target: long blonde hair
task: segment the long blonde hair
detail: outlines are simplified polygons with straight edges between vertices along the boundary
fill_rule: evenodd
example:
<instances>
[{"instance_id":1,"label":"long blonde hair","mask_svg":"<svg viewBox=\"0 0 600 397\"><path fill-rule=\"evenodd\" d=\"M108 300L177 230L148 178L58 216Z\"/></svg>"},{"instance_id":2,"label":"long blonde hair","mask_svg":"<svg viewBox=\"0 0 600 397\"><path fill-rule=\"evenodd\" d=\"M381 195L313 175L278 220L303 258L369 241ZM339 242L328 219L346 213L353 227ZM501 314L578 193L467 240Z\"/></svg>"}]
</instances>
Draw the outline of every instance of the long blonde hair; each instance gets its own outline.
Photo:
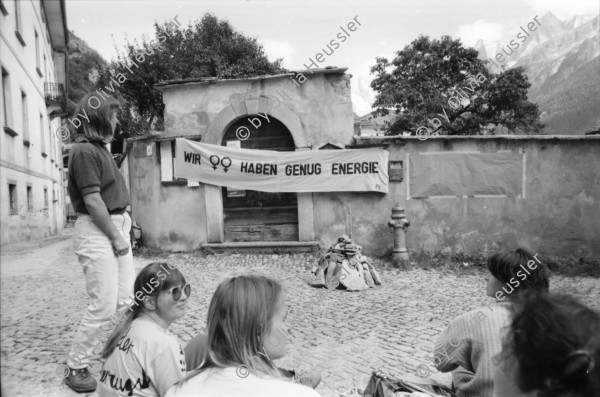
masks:
<instances>
[{"instance_id":1,"label":"long blonde hair","mask_svg":"<svg viewBox=\"0 0 600 397\"><path fill-rule=\"evenodd\" d=\"M218 286L209 306L207 318L207 328L208 350L207 358L200 367L190 373L181 381L176 384L180 385L208 368L238 367L242 374L238 373L242 378L245 371L258 375L265 375L279 377L283 376L267 355L264 346L264 339L271 330L272 318L283 290L281 285L274 280L264 276L250 275L244 275L227 279Z\"/></svg>"}]
</instances>

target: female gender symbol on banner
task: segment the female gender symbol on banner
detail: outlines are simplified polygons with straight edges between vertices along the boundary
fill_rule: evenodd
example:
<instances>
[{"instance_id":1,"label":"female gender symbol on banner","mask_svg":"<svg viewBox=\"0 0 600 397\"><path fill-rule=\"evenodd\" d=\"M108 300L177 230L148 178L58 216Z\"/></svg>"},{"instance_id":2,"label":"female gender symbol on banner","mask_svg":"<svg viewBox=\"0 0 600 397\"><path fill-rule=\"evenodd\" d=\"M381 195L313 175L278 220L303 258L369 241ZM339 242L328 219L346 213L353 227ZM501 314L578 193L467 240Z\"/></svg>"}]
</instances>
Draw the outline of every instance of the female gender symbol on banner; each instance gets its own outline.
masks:
<instances>
[{"instance_id":1,"label":"female gender symbol on banner","mask_svg":"<svg viewBox=\"0 0 600 397\"><path fill-rule=\"evenodd\" d=\"M222 159L218 158L220 157L216 155L211 155L209 159L209 160L213 166L213 169L216 170L218 165L221 164L224 168L224 172L227 172L229 167L231 166L232 162L231 158L227 157L225 157ZM214 159L215 161L212 160Z\"/></svg>"},{"instance_id":2,"label":"female gender symbol on banner","mask_svg":"<svg viewBox=\"0 0 600 397\"><path fill-rule=\"evenodd\" d=\"M227 172L229 167L231 166L232 162L232 160L228 157L223 157L225 158L221 159L221 164L224 168L224 172ZM227 161L227 165L226 163Z\"/></svg>"}]
</instances>

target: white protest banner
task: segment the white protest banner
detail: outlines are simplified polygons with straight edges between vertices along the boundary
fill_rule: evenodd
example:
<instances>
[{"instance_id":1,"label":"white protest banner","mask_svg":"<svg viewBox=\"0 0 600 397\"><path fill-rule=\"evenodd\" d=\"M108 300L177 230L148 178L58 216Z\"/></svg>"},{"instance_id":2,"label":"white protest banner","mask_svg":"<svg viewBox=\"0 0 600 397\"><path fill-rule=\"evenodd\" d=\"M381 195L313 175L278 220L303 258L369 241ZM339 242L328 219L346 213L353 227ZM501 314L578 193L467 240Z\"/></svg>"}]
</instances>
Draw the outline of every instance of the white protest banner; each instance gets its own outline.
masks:
<instances>
[{"instance_id":1,"label":"white protest banner","mask_svg":"<svg viewBox=\"0 0 600 397\"><path fill-rule=\"evenodd\" d=\"M388 193L388 151L381 149L354 149L286 152L235 148L200 143L180 138L176 142L176 155L174 169L174 177L238 189L255 190L269 192L299 192L368 191Z\"/></svg>"}]
</instances>

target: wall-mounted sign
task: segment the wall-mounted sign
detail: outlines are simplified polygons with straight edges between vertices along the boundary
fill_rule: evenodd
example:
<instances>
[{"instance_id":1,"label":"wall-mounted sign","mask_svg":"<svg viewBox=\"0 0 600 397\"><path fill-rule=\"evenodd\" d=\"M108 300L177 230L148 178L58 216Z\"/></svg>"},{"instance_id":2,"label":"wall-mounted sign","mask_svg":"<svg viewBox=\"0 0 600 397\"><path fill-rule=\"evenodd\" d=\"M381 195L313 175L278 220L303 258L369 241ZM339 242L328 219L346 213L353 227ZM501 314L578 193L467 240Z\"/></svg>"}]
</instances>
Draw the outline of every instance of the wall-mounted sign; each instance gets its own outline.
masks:
<instances>
[{"instance_id":1,"label":"wall-mounted sign","mask_svg":"<svg viewBox=\"0 0 600 397\"><path fill-rule=\"evenodd\" d=\"M151 157L153 149L152 149L154 144L153 142L149 143L142 142L138 142L135 146L134 151L134 158Z\"/></svg>"},{"instance_id":2,"label":"wall-mounted sign","mask_svg":"<svg viewBox=\"0 0 600 397\"><path fill-rule=\"evenodd\" d=\"M525 177L526 153L504 151L480 153L476 152L451 153L447 152L429 152L410 155L407 165L408 176L407 199L422 199L432 197L442 198L469 197L508 197L525 198Z\"/></svg>"},{"instance_id":3,"label":"wall-mounted sign","mask_svg":"<svg viewBox=\"0 0 600 397\"><path fill-rule=\"evenodd\" d=\"M388 151L381 149L354 149L284 152L235 148L199 143L183 139L177 139L174 173L175 177L221 186L269 192L320 192L343 191L367 191L388 193Z\"/></svg>"},{"instance_id":4,"label":"wall-mounted sign","mask_svg":"<svg viewBox=\"0 0 600 397\"><path fill-rule=\"evenodd\" d=\"M403 162L401 161L390 161L389 164L389 179L390 181L401 182L403 179Z\"/></svg>"}]
</instances>

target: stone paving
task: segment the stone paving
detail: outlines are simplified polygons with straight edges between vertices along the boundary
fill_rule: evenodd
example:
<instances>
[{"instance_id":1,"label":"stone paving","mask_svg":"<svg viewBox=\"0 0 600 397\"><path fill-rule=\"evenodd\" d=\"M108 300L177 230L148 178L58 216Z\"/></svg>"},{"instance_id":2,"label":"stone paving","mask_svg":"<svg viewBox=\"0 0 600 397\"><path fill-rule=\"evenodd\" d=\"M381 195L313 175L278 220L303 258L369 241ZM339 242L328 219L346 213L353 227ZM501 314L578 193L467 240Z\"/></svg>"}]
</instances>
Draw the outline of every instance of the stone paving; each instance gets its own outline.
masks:
<instances>
[{"instance_id":1,"label":"stone paving","mask_svg":"<svg viewBox=\"0 0 600 397\"><path fill-rule=\"evenodd\" d=\"M384 281L382 287L361 292L329 291L310 287L307 283L310 268L318 258L308 254L281 255L239 254L201 256L189 254L172 254L159 258L135 257L137 270L155 260L165 261L179 267L193 288L186 316L171 328L185 343L198 332L204 332L206 311L213 292L224 278L243 272L259 272L282 281L287 288L291 339L287 356L278 363L282 367L321 370L323 381L316 390L323 396L332 397L351 387L364 387L373 369L380 369L393 375L407 377L429 376L445 383L449 382L449 375L437 373L431 362L432 344L436 336L454 316L490 302L484 295L486 273L478 268L454 272L447 270L421 270L401 271L385 268L385 262L375 261ZM63 239L56 239L45 246L33 245L3 251L1 259L1 317L0 334L2 395L7 396L78 396L62 383L62 367L74 332L87 302L82 272L73 253L68 228ZM552 289L567 291L577 296L590 306L600 309L600 280L592 278L567 278L554 277L551 282ZM93 363L93 374L99 375L102 364L97 358ZM106 340L109 331L106 327L102 342Z\"/></svg>"}]
</instances>

